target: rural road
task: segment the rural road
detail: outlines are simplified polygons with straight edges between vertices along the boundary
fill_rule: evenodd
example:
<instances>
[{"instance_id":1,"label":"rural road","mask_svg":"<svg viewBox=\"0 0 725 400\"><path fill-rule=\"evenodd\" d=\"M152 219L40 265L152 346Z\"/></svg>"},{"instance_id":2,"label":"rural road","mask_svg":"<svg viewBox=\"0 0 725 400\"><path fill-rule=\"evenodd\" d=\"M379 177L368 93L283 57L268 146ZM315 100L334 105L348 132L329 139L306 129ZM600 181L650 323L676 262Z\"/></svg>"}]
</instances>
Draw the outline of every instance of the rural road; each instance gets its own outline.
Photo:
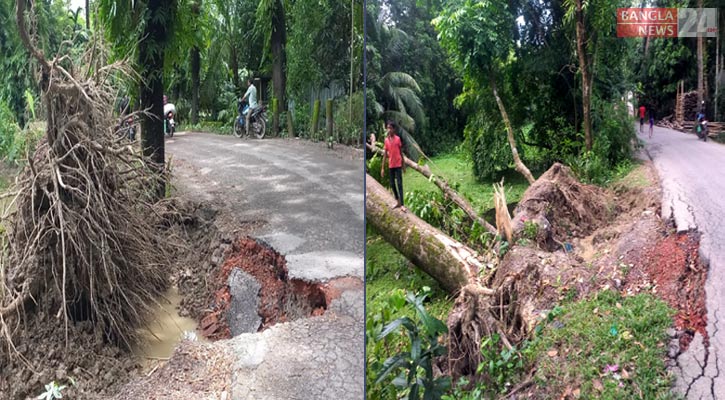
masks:
<instances>
[{"instance_id":1,"label":"rural road","mask_svg":"<svg viewBox=\"0 0 725 400\"><path fill-rule=\"evenodd\" d=\"M364 298L363 294L364 242L363 151L343 147L329 150L321 143L279 139L243 140L230 136L181 132L166 141L167 159L171 158L177 187L184 195L216 204L231 222L228 230L249 223L253 236L264 240L286 257L290 277L323 283L343 276L357 283L344 285L340 299L334 300L325 315L275 325L262 333L246 333L217 344L233 354L234 360L230 399L301 399L362 398L364 391Z\"/></svg>"},{"instance_id":2,"label":"rural road","mask_svg":"<svg viewBox=\"0 0 725 400\"><path fill-rule=\"evenodd\" d=\"M678 231L696 228L702 234L700 246L701 258L710 264L706 285L708 329L711 345L707 349L698 333L688 350L678 357L676 371L676 389L688 399L725 399L725 321L725 223L725 145L710 141L706 142L697 139L695 135L655 126L652 139L646 138L648 127L644 126L644 133L639 135L646 143L646 151L652 159L659 175L663 191L662 208L662 217L673 217ZM722 305L724 310L718 309Z\"/></svg>"}]
</instances>

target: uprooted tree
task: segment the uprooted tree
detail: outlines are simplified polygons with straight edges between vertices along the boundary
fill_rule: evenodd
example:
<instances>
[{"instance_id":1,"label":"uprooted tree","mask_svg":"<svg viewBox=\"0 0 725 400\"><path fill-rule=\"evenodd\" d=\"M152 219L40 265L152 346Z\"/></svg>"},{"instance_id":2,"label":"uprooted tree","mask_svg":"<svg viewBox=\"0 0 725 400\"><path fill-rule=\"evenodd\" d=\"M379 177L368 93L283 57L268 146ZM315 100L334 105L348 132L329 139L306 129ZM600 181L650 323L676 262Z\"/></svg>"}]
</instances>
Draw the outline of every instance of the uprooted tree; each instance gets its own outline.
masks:
<instances>
[{"instance_id":1,"label":"uprooted tree","mask_svg":"<svg viewBox=\"0 0 725 400\"><path fill-rule=\"evenodd\" d=\"M10 205L2 217L4 250L0 256L0 360L13 356L13 336L30 317L41 318L54 327L58 320L65 327L67 347L69 323L74 320L90 320L106 340L128 345L132 343L137 327L143 322L167 286L166 270L169 264L169 244L159 231L165 222L164 203L155 203L158 166L132 149L116 131L117 122L113 116L113 76L131 74L123 63L104 65L103 44L97 40L83 59L84 68L77 68L69 55L48 59L33 43L26 28L25 1L18 1L16 18L23 43L40 67L43 100L47 114L47 132L8 194Z\"/></svg>"},{"instance_id":2,"label":"uprooted tree","mask_svg":"<svg viewBox=\"0 0 725 400\"><path fill-rule=\"evenodd\" d=\"M515 247L500 260L479 254L408 212L390 207L396 203L390 194L368 174L366 181L366 220L398 251L457 297L447 321L449 331L448 340L447 372L456 380L462 375L474 376L478 365L484 360L480 348L483 337L499 334L502 344L510 349L529 334L541 309L550 303L552 295L542 282L555 281L562 268L576 262L562 252L550 252L568 235L564 227L578 226L578 235L586 235L601 225L608 218L603 194L600 189L578 183L568 168L556 163L527 190L514 213L513 222L514 237L521 234L525 220L536 223L538 232L536 239L539 247ZM491 379L484 374L475 377L482 380ZM498 263L494 269L488 267Z\"/></svg>"}]
</instances>

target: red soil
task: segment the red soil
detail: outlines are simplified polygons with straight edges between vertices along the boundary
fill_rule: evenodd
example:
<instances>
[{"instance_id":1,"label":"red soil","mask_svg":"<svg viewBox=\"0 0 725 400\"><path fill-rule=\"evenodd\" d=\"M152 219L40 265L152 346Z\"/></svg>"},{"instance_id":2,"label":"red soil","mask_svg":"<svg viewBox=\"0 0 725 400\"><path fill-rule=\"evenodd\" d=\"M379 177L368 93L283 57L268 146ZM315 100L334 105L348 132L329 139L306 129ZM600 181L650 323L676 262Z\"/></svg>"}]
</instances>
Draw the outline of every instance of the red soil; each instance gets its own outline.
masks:
<instances>
[{"instance_id":1,"label":"red soil","mask_svg":"<svg viewBox=\"0 0 725 400\"><path fill-rule=\"evenodd\" d=\"M709 340L706 328L707 324L707 313L705 301L705 283L708 269L700 264L698 251L699 247L699 236L695 231L670 235L660 240L651 248L646 251L640 260L644 274L640 273L631 273L627 278L626 288L630 289L639 288L647 281L656 286L653 292L677 311L674 319L675 327L684 332L680 337L680 345L681 351L686 350L696 331L703 336L706 346Z\"/></svg>"}]
</instances>

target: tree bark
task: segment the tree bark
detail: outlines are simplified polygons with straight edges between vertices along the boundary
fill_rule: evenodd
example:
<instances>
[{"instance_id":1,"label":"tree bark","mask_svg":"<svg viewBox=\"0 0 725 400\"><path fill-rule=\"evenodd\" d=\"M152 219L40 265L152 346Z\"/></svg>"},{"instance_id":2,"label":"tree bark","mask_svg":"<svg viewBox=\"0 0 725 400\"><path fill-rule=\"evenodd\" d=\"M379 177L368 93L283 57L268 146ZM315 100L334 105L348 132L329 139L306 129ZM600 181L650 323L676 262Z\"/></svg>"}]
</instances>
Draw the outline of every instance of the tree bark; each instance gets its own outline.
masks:
<instances>
[{"instance_id":1,"label":"tree bark","mask_svg":"<svg viewBox=\"0 0 725 400\"><path fill-rule=\"evenodd\" d=\"M85 0L85 17L86 21L85 22L86 26L86 30L90 30L90 0Z\"/></svg>"},{"instance_id":2,"label":"tree bark","mask_svg":"<svg viewBox=\"0 0 725 400\"><path fill-rule=\"evenodd\" d=\"M200 79L200 51L198 47L194 47L191 51L191 63L192 85L191 121L193 125L198 123L199 109L199 101Z\"/></svg>"},{"instance_id":3,"label":"tree bark","mask_svg":"<svg viewBox=\"0 0 725 400\"><path fill-rule=\"evenodd\" d=\"M534 184L535 180L529 169L525 165L520 158L517 148L512 127L503 103L498 93L497 86L493 72L490 77L492 90L506 128L508 141L510 145L516 170L524 176L530 184Z\"/></svg>"},{"instance_id":4,"label":"tree bark","mask_svg":"<svg viewBox=\"0 0 725 400\"><path fill-rule=\"evenodd\" d=\"M576 0L576 28L577 50L582 80L583 125L583 129L585 134L585 141L586 151L592 150L593 142L591 128L590 103L591 99L591 81L587 55L585 45L587 40L586 36L586 32L584 28L584 17L582 7L582 0Z\"/></svg>"},{"instance_id":5,"label":"tree bark","mask_svg":"<svg viewBox=\"0 0 725 400\"><path fill-rule=\"evenodd\" d=\"M159 15L167 13L166 9L172 1L164 0L148 0L148 18L144 29L139 39L139 65L143 67L142 75L144 79L140 88L140 96L141 108L148 110L149 114L144 116L142 123L143 130L142 141L143 154L151 159L154 164L153 167L159 176L156 186L153 190L154 196L158 200L164 197L166 184L164 173L165 157L163 123L163 79L164 53L163 49L167 36L166 20Z\"/></svg>"},{"instance_id":6,"label":"tree bark","mask_svg":"<svg viewBox=\"0 0 725 400\"><path fill-rule=\"evenodd\" d=\"M366 174L366 219L378 232L382 237L408 259L438 282L446 290L452 293L458 292L462 287L472 283L478 284L478 272L485 267L476 252L446 235L411 213L390 207L396 202L383 186L370 176Z\"/></svg>"},{"instance_id":7,"label":"tree bark","mask_svg":"<svg viewBox=\"0 0 725 400\"><path fill-rule=\"evenodd\" d=\"M275 96L279 101L280 110L283 111L287 109L286 98L286 52L285 48L286 44L286 32L285 13L284 6L281 0L275 0L275 10L272 19L271 48L273 59L272 78Z\"/></svg>"},{"instance_id":8,"label":"tree bark","mask_svg":"<svg viewBox=\"0 0 725 400\"><path fill-rule=\"evenodd\" d=\"M459 206L468 216L472 220L477 222L487 230L491 234L496 235L498 230L494 227L483 218L475 212L472 205L464 198L451 188L445 180L432 174L428 168L421 166L404 156L403 157L404 161L407 166L415 170L433 182L440 190L444 192L445 196ZM383 150L369 144L367 144L368 149L382 156Z\"/></svg>"},{"instance_id":9,"label":"tree bark","mask_svg":"<svg viewBox=\"0 0 725 400\"><path fill-rule=\"evenodd\" d=\"M192 91L191 114L191 121L194 125L198 123L199 107L200 74L200 50L198 46L194 46L191 51L191 67ZM198 20L201 6L201 0L198 0L192 4L192 13L194 16L194 20Z\"/></svg>"},{"instance_id":10,"label":"tree bark","mask_svg":"<svg viewBox=\"0 0 725 400\"><path fill-rule=\"evenodd\" d=\"M354 0L351 0L351 25L350 48L350 93L348 101L349 105L349 121L352 122L353 120L353 114L352 99L354 88L354 40L355 36L354 33L355 9L354 4Z\"/></svg>"},{"instance_id":11,"label":"tree bark","mask_svg":"<svg viewBox=\"0 0 725 400\"><path fill-rule=\"evenodd\" d=\"M238 51L236 45L232 44L230 46L230 66L233 73L232 77L235 90L239 97L242 96L240 75L239 74Z\"/></svg>"}]
</instances>

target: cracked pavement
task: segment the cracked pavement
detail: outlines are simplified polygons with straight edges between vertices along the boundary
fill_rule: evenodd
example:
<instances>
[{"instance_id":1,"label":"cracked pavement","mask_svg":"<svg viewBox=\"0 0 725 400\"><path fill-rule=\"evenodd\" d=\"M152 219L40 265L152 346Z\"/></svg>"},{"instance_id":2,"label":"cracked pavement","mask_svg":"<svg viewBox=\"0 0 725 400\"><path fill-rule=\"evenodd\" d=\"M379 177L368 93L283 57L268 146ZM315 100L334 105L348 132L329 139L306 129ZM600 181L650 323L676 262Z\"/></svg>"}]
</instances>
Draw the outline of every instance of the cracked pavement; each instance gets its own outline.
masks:
<instances>
[{"instance_id":1,"label":"cracked pavement","mask_svg":"<svg viewBox=\"0 0 725 400\"><path fill-rule=\"evenodd\" d=\"M655 126L653 139L646 138L646 132L638 136L646 142L645 149L657 169L663 191L662 214L664 218L672 217L679 232L696 227L701 234L700 259L710 265L705 287L708 323L709 347L701 335L697 334L687 351L678 356L675 368L675 390L689 399L725 399L725 376L719 373L725 365L725 358L720 356L721 351L725 356L725 332L719 329L719 306L725 302L725 245L722 240L725 236L725 226L721 223L725 218L725 146L715 142L698 140L695 135Z\"/></svg>"},{"instance_id":2,"label":"cracked pavement","mask_svg":"<svg viewBox=\"0 0 725 400\"><path fill-rule=\"evenodd\" d=\"M264 240L286 257L290 277L316 282L324 282L343 277L351 277L360 283L343 288L341 297L333 301L324 315L276 325L261 333L250 333L214 343L222 351L230 350L234 357L230 399L299 399L364 398L364 319L363 268L364 241L363 152L343 147L330 152L323 144L281 139L243 140L230 136L180 132L167 142L167 158L172 158L172 166L180 191L190 197L214 203L234 221L227 229L232 230L246 222L252 222L254 236Z\"/></svg>"}]
</instances>

